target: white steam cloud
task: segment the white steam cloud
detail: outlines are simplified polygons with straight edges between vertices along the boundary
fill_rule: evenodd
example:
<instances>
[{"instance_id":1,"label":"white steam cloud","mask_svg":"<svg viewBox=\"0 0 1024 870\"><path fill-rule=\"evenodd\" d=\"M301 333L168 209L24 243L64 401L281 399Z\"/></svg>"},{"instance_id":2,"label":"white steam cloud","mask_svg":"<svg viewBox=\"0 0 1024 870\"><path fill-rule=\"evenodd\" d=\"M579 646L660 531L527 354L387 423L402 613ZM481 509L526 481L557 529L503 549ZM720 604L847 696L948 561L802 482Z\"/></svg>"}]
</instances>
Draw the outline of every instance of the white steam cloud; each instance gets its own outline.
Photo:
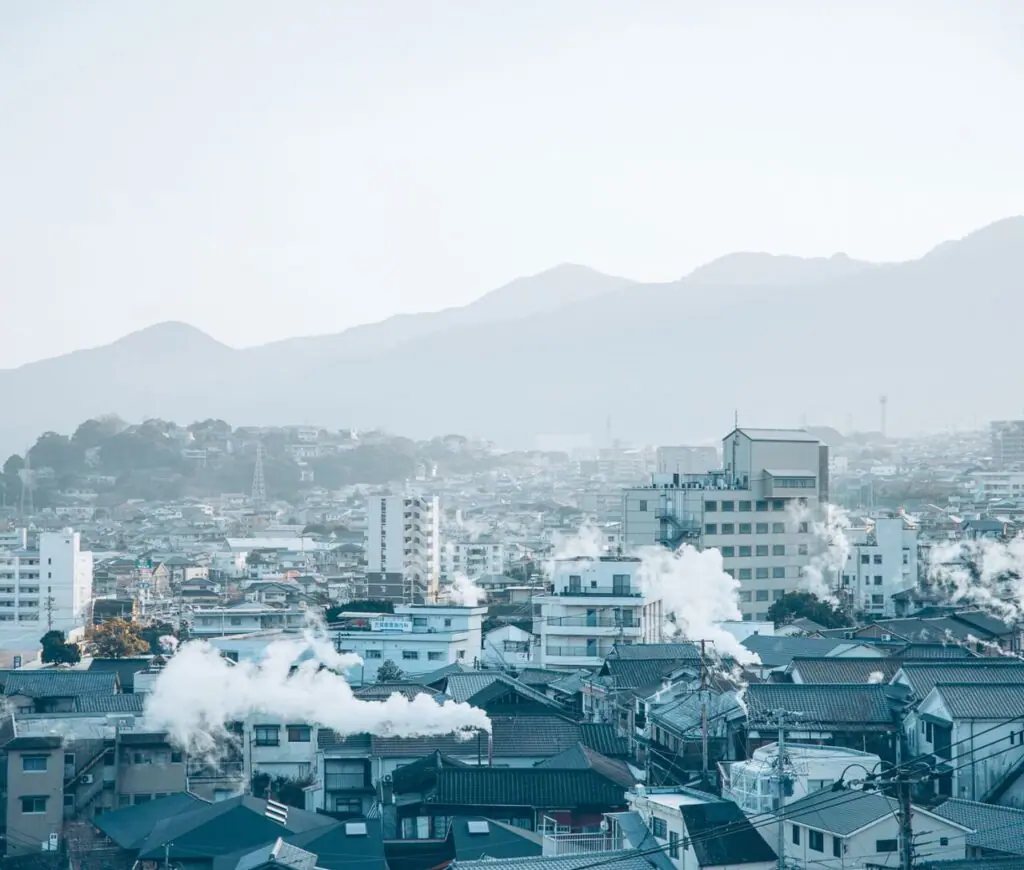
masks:
<instances>
[{"instance_id":1,"label":"white steam cloud","mask_svg":"<svg viewBox=\"0 0 1024 870\"><path fill-rule=\"evenodd\" d=\"M1024 538L1016 537L1007 542L993 540L963 541L933 546L929 552L927 570L927 581L932 590L942 593L951 603L973 605L1002 618L1018 619L1024 616Z\"/></svg>"},{"instance_id":2,"label":"white steam cloud","mask_svg":"<svg viewBox=\"0 0 1024 870\"><path fill-rule=\"evenodd\" d=\"M868 684L879 684L883 682L885 678L883 672L879 671L874 671L869 675Z\"/></svg>"},{"instance_id":3,"label":"white steam cloud","mask_svg":"<svg viewBox=\"0 0 1024 870\"><path fill-rule=\"evenodd\" d=\"M179 645L179 639L173 635L161 635L158 640L162 652L171 656L176 651Z\"/></svg>"},{"instance_id":4,"label":"white steam cloud","mask_svg":"<svg viewBox=\"0 0 1024 870\"><path fill-rule=\"evenodd\" d=\"M475 583L470 577L458 571L454 576L449 592L449 602L456 606L474 607L483 603L486 599L486 592Z\"/></svg>"},{"instance_id":5,"label":"white steam cloud","mask_svg":"<svg viewBox=\"0 0 1024 870\"><path fill-rule=\"evenodd\" d=\"M262 660L231 663L206 641L193 641L183 644L158 677L144 707L145 727L167 732L173 742L195 754L214 755L229 740L228 725L261 713L283 722L303 722L331 728L341 736L363 733L403 737L466 733L475 730L491 730L486 713L465 703L446 702L442 705L426 694L410 700L396 693L384 701L364 701L355 697L347 681L336 672L361 664L359 656L337 653L322 632L307 631L303 640L271 642Z\"/></svg>"},{"instance_id":6,"label":"white steam cloud","mask_svg":"<svg viewBox=\"0 0 1024 870\"><path fill-rule=\"evenodd\" d=\"M790 521L795 524L806 523L818 542L819 550L812 555L803 577L805 589L821 599L835 604L837 600L832 584L837 576L841 574L853 549L847 533L852 525L847 511L835 505L824 503L820 517L814 517L809 508L796 506L789 509Z\"/></svg>"},{"instance_id":7,"label":"white steam cloud","mask_svg":"<svg viewBox=\"0 0 1024 870\"><path fill-rule=\"evenodd\" d=\"M552 556L554 560L581 558L596 560L606 554L604 536L599 528L591 523L584 523L576 533L568 535L556 532L554 538L554 544Z\"/></svg>"},{"instance_id":8,"label":"white steam cloud","mask_svg":"<svg viewBox=\"0 0 1024 870\"><path fill-rule=\"evenodd\" d=\"M695 641L712 640L717 655L733 657L740 664L757 663L757 656L741 644L734 635L719 625L724 621L737 621L743 619L738 604L739 582L723 570L721 552L716 549L699 550L685 543L675 552L656 546L641 548L636 554L641 560L638 579L642 592L651 599L661 599L663 610L672 618L667 632Z\"/></svg>"}]
</instances>

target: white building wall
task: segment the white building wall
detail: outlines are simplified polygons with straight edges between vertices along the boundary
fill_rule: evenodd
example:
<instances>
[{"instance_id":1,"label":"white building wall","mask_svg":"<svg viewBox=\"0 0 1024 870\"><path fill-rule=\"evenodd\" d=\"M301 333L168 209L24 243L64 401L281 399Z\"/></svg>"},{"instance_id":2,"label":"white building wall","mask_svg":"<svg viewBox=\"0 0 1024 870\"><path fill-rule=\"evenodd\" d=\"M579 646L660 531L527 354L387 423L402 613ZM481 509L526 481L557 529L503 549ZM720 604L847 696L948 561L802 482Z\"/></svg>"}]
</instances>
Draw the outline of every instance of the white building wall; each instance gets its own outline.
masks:
<instances>
[{"instance_id":1,"label":"white building wall","mask_svg":"<svg viewBox=\"0 0 1024 870\"><path fill-rule=\"evenodd\" d=\"M896 613L892 596L916 585L918 574L917 530L907 526L902 518L877 518L872 529L853 529L848 534L852 546L842 573L843 588L852 594L854 607L878 617L894 617Z\"/></svg>"},{"instance_id":2,"label":"white building wall","mask_svg":"<svg viewBox=\"0 0 1024 870\"><path fill-rule=\"evenodd\" d=\"M483 662L489 667L500 669L526 666L531 663L535 647L533 643L534 635L514 625L506 625L494 629L485 635L482 656Z\"/></svg>"},{"instance_id":3,"label":"white building wall","mask_svg":"<svg viewBox=\"0 0 1024 870\"><path fill-rule=\"evenodd\" d=\"M436 596L440 574L440 507L438 497L370 496L367 505L367 526L365 540L368 582L372 585L376 582L373 575L392 575L400 578L402 600L407 602L429 600Z\"/></svg>"}]
</instances>

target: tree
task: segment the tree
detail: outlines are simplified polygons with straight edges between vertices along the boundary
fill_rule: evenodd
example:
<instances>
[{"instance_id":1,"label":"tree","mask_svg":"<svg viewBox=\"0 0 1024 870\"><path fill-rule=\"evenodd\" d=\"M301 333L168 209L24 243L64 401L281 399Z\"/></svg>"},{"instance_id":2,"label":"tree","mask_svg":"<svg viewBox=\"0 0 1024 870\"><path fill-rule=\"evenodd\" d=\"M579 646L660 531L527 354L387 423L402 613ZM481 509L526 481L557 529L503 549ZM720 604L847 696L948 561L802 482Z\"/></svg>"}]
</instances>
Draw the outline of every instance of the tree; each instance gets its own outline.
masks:
<instances>
[{"instance_id":1,"label":"tree","mask_svg":"<svg viewBox=\"0 0 1024 870\"><path fill-rule=\"evenodd\" d=\"M162 638L172 637L178 640L182 640L172 623L167 622L163 622L145 626L139 630L139 636L150 646L148 651L154 654L166 654L167 651L161 641Z\"/></svg>"},{"instance_id":2,"label":"tree","mask_svg":"<svg viewBox=\"0 0 1024 870\"><path fill-rule=\"evenodd\" d=\"M843 612L828 602L821 599L809 592L789 592L772 604L768 611L768 616L774 623L777 628L799 618L806 618L825 628L839 628L852 624Z\"/></svg>"},{"instance_id":3,"label":"tree","mask_svg":"<svg viewBox=\"0 0 1024 870\"><path fill-rule=\"evenodd\" d=\"M377 682L380 683L392 682L401 680L404 674L402 670L397 666L393 660L387 659L382 663L377 672Z\"/></svg>"},{"instance_id":4,"label":"tree","mask_svg":"<svg viewBox=\"0 0 1024 870\"><path fill-rule=\"evenodd\" d=\"M93 629L90 641L90 647L93 656L101 658L126 658L143 655L150 653L150 645L140 634L140 628L136 624L120 618L114 618Z\"/></svg>"},{"instance_id":5,"label":"tree","mask_svg":"<svg viewBox=\"0 0 1024 870\"><path fill-rule=\"evenodd\" d=\"M23 457L17 454L12 454L5 462L3 466L3 475L17 478L19 472L24 468L25 463Z\"/></svg>"},{"instance_id":6,"label":"tree","mask_svg":"<svg viewBox=\"0 0 1024 870\"><path fill-rule=\"evenodd\" d=\"M263 772L256 772L251 779L251 794L255 797L270 799L301 809L305 809L305 788L312 784L313 777L295 778L290 778L282 776L272 777L268 774Z\"/></svg>"},{"instance_id":7,"label":"tree","mask_svg":"<svg viewBox=\"0 0 1024 870\"><path fill-rule=\"evenodd\" d=\"M40 640L42 647L42 663L65 664L76 664L80 661L81 655L79 647L75 644L66 642L64 633L59 630L50 630Z\"/></svg>"}]
</instances>

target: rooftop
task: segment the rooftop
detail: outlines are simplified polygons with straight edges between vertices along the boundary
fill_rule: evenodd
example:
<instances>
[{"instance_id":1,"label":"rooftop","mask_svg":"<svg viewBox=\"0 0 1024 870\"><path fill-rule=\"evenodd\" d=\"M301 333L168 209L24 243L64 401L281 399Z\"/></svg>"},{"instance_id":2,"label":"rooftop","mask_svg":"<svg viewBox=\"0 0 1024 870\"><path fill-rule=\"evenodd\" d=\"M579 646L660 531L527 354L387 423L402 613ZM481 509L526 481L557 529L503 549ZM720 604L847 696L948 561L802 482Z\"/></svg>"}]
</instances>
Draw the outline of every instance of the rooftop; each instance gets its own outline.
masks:
<instances>
[{"instance_id":1,"label":"rooftop","mask_svg":"<svg viewBox=\"0 0 1024 870\"><path fill-rule=\"evenodd\" d=\"M937 683L933 690L941 695L945 707L954 719L1003 719L1024 717L1024 693L1019 682L982 685L974 683Z\"/></svg>"},{"instance_id":2,"label":"rooftop","mask_svg":"<svg viewBox=\"0 0 1024 870\"><path fill-rule=\"evenodd\" d=\"M936 815L969 828L974 832L967 835L966 842L969 847L1024 856L1024 810L952 798L932 810Z\"/></svg>"},{"instance_id":3,"label":"rooftop","mask_svg":"<svg viewBox=\"0 0 1024 870\"><path fill-rule=\"evenodd\" d=\"M727 439L736 432L742 434L755 441L801 442L819 443L819 438L802 429L763 429L739 427L728 434L723 440Z\"/></svg>"}]
</instances>

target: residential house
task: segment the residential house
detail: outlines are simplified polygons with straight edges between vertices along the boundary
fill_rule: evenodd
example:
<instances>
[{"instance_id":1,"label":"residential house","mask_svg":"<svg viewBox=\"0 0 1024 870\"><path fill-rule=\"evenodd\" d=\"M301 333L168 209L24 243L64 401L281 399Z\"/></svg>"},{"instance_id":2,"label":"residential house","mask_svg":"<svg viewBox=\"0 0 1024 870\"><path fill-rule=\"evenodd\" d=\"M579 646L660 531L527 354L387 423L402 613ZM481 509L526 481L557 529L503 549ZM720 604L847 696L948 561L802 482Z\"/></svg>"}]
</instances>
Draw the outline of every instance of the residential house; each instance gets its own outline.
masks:
<instances>
[{"instance_id":1,"label":"residential house","mask_svg":"<svg viewBox=\"0 0 1024 870\"><path fill-rule=\"evenodd\" d=\"M809 870L835 860L842 866L893 866L899 863L899 834L898 801L875 791L836 791L825 789L788 804L776 817L783 825L784 860ZM928 830L928 835L915 841L915 861L955 860L965 857L965 836L970 829L915 805L911 810L917 830Z\"/></svg>"},{"instance_id":2,"label":"residential house","mask_svg":"<svg viewBox=\"0 0 1024 870\"><path fill-rule=\"evenodd\" d=\"M1010 807L998 806L954 798L950 798L931 810L938 816L971 829L965 838L968 859L1002 858L1008 856L1024 856L1024 810Z\"/></svg>"},{"instance_id":3,"label":"residential house","mask_svg":"<svg viewBox=\"0 0 1024 870\"><path fill-rule=\"evenodd\" d=\"M510 623L488 631L484 636L484 644L481 656L483 662L486 667L505 669L520 668L530 664L533 656L533 643L534 635Z\"/></svg>"},{"instance_id":4,"label":"residential house","mask_svg":"<svg viewBox=\"0 0 1024 870\"><path fill-rule=\"evenodd\" d=\"M856 657L795 657L784 671L794 684L847 684L888 683L899 669L901 662L898 660L874 656Z\"/></svg>"},{"instance_id":5,"label":"residential house","mask_svg":"<svg viewBox=\"0 0 1024 870\"><path fill-rule=\"evenodd\" d=\"M862 642L845 638L826 638L795 636L770 636L757 634L750 636L741 641L742 645L758 656L759 663L749 666L751 671L764 680L774 671L785 671L796 657L884 657L884 653Z\"/></svg>"}]
</instances>

